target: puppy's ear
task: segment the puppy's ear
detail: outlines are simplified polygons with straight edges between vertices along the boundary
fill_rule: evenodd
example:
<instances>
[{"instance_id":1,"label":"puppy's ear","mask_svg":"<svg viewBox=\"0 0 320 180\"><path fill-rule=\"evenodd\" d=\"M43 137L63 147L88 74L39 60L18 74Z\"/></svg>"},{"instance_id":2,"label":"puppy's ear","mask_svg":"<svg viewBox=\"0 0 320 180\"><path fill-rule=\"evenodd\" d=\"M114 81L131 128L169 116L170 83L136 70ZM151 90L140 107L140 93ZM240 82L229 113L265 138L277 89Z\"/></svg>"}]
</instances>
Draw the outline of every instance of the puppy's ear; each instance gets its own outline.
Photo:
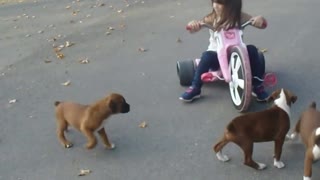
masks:
<instances>
[{"instance_id":1,"label":"puppy's ear","mask_svg":"<svg viewBox=\"0 0 320 180\"><path fill-rule=\"evenodd\" d=\"M116 113L117 111L117 104L112 100L110 100L108 106L109 104L109 107L112 112L112 113Z\"/></svg>"},{"instance_id":2,"label":"puppy's ear","mask_svg":"<svg viewBox=\"0 0 320 180\"><path fill-rule=\"evenodd\" d=\"M296 102L297 98L297 96L292 96L291 98L291 102L294 103Z\"/></svg>"},{"instance_id":3,"label":"puppy's ear","mask_svg":"<svg viewBox=\"0 0 320 180\"><path fill-rule=\"evenodd\" d=\"M279 94L280 94L281 90L277 90L275 91L267 98L267 102L269 102L273 101L278 98Z\"/></svg>"}]
</instances>

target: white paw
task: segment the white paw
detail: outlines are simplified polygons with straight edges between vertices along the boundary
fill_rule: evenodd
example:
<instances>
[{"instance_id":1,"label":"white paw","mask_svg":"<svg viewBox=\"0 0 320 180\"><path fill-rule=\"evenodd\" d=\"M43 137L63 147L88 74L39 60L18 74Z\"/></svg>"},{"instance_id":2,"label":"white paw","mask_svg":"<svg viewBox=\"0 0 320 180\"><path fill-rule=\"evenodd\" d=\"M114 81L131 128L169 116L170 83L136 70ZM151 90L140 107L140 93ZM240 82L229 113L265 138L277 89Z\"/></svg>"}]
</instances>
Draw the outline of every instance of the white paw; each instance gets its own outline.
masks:
<instances>
[{"instance_id":1,"label":"white paw","mask_svg":"<svg viewBox=\"0 0 320 180\"><path fill-rule=\"evenodd\" d=\"M116 148L115 144L112 143L111 142L110 147L106 146L107 149L111 150Z\"/></svg>"},{"instance_id":2,"label":"white paw","mask_svg":"<svg viewBox=\"0 0 320 180\"><path fill-rule=\"evenodd\" d=\"M222 154L220 150L217 154L216 152L216 156L218 159L219 160L223 162L226 162L230 160L228 157L228 156Z\"/></svg>"},{"instance_id":3,"label":"white paw","mask_svg":"<svg viewBox=\"0 0 320 180\"><path fill-rule=\"evenodd\" d=\"M71 143L67 143L66 145L65 143L65 148L69 148L73 147L73 144Z\"/></svg>"},{"instance_id":4,"label":"white paw","mask_svg":"<svg viewBox=\"0 0 320 180\"><path fill-rule=\"evenodd\" d=\"M258 169L261 170L265 169L267 167L266 164L260 163L257 162L258 166L259 165Z\"/></svg>"},{"instance_id":5,"label":"white paw","mask_svg":"<svg viewBox=\"0 0 320 180\"><path fill-rule=\"evenodd\" d=\"M115 144L111 143L111 149L115 149L116 145L115 147Z\"/></svg>"},{"instance_id":6,"label":"white paw","mask_svg":"<svg viewBox=\"0 0 320 180\"><path fill-rule=\"evenodd\" d=\"M278 161L274 159L274 166L280 169L286 166L285 165L283 162L279 161Z\"/></svg>"},{"instance_id":7,"label":"white paw","mask_svg":"<svg viewBox=\"0 0 320 180\"><path fill-rule=\"evenodd\" d=\"M303 176L303 180L311 180L311 177L309 177Z\"/></svg>"},{"instance_id":8,"label":"white paw","mask_svg":"<svg viewBox=\"0 0 320 180\"><path fill-rule=\"evenodd\" d=\"M295 132L289 135L288 133L286 136L286 140L295 140L297 137L297 133Z\"/></svg>"}]
</instances>

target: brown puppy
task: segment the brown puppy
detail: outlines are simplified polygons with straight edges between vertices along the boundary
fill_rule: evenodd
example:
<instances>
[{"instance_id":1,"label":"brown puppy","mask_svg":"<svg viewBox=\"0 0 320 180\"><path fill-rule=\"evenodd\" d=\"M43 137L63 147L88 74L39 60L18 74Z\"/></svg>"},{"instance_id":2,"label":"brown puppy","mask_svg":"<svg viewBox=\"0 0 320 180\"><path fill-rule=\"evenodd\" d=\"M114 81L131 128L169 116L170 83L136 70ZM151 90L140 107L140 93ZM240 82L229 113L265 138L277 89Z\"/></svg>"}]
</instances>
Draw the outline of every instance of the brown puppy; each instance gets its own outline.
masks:
<instances>
[{"instance_id":1,"label":"brown puppy","mask_svg":"<svg viewBox=\"0 0 320 180\"><path fill-rule=\"evenodd\" d=\"M114 114L121 113L126 113L130 111L130 105L126 101L123 96L119 94L113 93L102 99L90 105L82 105L77 103L71 102L55 102L56 109L55 107L57 126L57 135L62 145L66 148L72 147L72 143L66 140L64 133L67 129L69 124L81 132L86 136L87 140L86 148L91 149L95 147L97 140L94 134L97 131L106 147L106 148L111 149L115 148L114 144L110 143L104 128L104 124L106 119L110 116Z\"/></svg>"},{"instance_id":2,"label":"brown puppy","mask_svg":"<svg viewBox=\"0 0 320 180\"><path fill-rule=\"evenodd\" d=\"M311 180L312 172L312 163L320 158L320 112L316 110L316 103L312 102L310 106L302 113L296 125L293 133L289 136L288 137L292 140L296 138L297 134L299 133L303 142L304 143L306 148L304 164L304 175L303 179L306 180Z\"/></svg>"},{"instance_id":3,"label":"brown puppy","mask_svg":"<svg viewBox=\"0 0 320 180\"><path fill-rule=\"evenodd\" d=\"M227 161L230 159L225 155L223 155L221 151L226 144L230 142L233 142L242 148L245 156L244 159L244 164L256 169L263 169L267 166L261 163L257 163L252 159L253 147L254 142L262 142L273 141L275 142L274 159L274 165L278 168L284 167L284 164L280 161L280 157L282 152L282 147L287 133L290 127L290 109L291 103L293 103L298 99L294 94L287 90L281 89L273 92L269 98L268 97L268 101L274 100L274 104L271 108L259 112L255 112L244 114L233 119L227 126L225 130L223 138L213 147L217 157L221 161Z\"/></svg>"}]
</instances>

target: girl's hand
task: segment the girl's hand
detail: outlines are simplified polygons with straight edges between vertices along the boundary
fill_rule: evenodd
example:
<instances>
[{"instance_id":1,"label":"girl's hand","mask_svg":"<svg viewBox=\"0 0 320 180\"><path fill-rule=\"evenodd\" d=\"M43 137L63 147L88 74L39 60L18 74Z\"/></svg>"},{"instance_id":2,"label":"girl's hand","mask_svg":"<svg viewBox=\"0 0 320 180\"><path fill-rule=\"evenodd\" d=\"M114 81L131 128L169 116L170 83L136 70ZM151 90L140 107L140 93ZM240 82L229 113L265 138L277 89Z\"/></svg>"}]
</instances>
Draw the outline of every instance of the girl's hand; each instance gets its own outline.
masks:
<instances>
[{"instance_id":1,"label":"girl's hand","mask_svg":"<svg viewBox=\"0 0 320 180\"><path fill-rule=\"evenodd\" d=\"M200 30L201 28L201 21L192 20L194 21L190 21L187 26L187 31L188 29L190 33L194 33Z\"/></svg>"},{"instance_id":2,"label":"girl's hand","mask_svg":"<svg viewBox=\"0 0 320 180\"><path fill-rule=\"evenodd\" d=\"M256 16L251 18L252 24L254 26L261 29L265 29L267 26L267 22L265 18L261 16Z\"/></svg>"}]
</instances>

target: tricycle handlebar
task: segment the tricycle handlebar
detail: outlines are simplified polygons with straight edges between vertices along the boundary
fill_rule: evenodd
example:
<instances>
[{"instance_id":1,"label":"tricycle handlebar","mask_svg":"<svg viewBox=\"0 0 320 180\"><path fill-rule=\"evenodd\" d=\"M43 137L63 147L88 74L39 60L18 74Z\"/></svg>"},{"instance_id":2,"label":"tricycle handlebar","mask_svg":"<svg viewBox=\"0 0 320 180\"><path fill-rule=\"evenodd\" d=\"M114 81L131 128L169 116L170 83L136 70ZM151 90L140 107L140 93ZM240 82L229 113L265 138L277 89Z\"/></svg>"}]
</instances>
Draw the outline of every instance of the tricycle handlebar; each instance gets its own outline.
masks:
<instances>
[{"instance_id":1,"label":"tricycle handlebar","mask_svg":"<svg viewBox=\"0 0 320 180\"><path fill-rule=\"evenodd\" d=\"M205 23L201 23L201 25L200 23L201 27L205 27L210 29L214 31L215 31L215 29L212 25ZM247 21L241 25L241 29L243 29L247 26L252 24L252 21L248 20L250 21ZM192 27L188 26L185 28L190 31L192 29L190 28Z\"/></svg>"}]
</instances>

